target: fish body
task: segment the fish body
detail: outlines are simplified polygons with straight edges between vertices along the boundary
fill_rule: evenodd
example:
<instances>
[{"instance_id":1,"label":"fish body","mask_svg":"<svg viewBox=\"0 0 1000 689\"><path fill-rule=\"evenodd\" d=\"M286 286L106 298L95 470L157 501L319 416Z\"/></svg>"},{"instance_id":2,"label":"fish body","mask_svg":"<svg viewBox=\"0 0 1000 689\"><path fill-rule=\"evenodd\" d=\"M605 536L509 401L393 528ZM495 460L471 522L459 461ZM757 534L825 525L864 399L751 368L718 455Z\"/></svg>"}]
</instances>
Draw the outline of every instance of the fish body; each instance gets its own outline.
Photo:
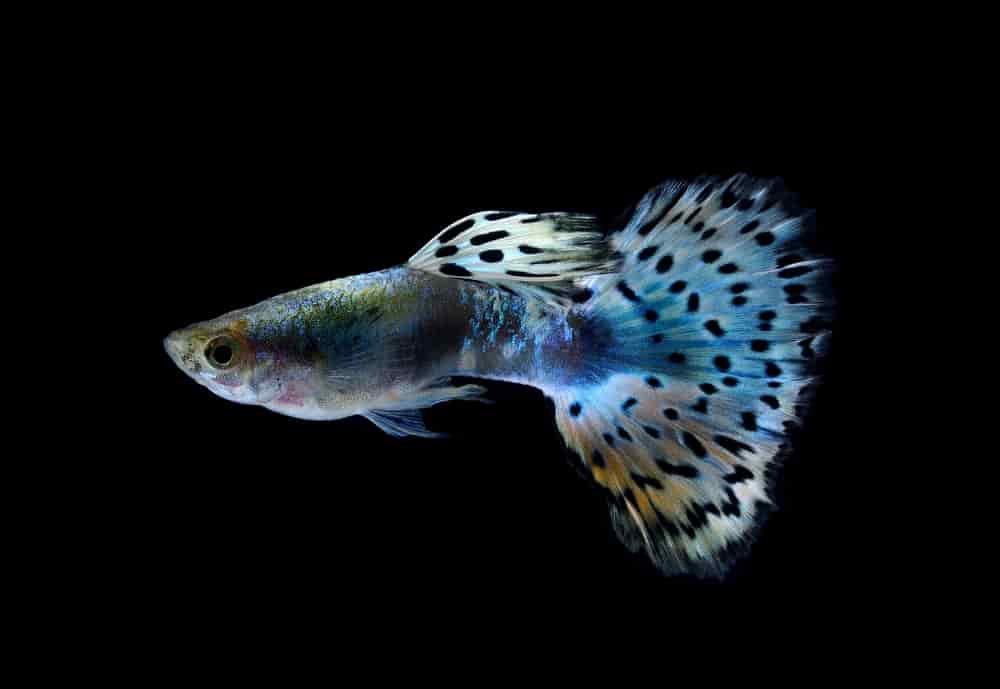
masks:
<instances>
[{"instance_id":1,"label":"fish body","mask_svg":"<svg viewBox=\"0 0 1000 689\"><path fill-rule=\"evenodd\" d=\"M600 339L580 335L589 331L578 314L542 307L530 300L488 285L444 278L402 266L382 271L334 280L290 292L170 334L165 341L166 349L177 363L207 388L233 401L260 405L282 414L312 420L332 420L389 407L449 376L465 376L532 384L547 390L579 381ZM240 360L253 363L219 369L206 360L205 348L219 336L232 338Z\"/></svg>"},{"instance_id":2,"label":"fish body","mask_svg":"<svg viewBox=\"0 0 1000 689\"><path fill-rule=\"evenodd\" d=\"M781 456L789 426L804 409L831 313L828 261L809 252L805 240L809 217L776 182L737 178L664 183L642 198L630 219L618 227L602 227L591 217L564 213L530 214L501 211L476 213L446 227L403 266L309 286L171 333L163 344L176 365L220 397L304 419L328 420L361 414L392 435L436 436L423 425L420 410L450 399L482 399L483 386L451 384L453 375L537 386L553 402L557 426L572 456L608 498L614 528L628 548L645 551L662 572L720 576L750 540L770 499L768 474Z\"/></svg>"}]
</instances>

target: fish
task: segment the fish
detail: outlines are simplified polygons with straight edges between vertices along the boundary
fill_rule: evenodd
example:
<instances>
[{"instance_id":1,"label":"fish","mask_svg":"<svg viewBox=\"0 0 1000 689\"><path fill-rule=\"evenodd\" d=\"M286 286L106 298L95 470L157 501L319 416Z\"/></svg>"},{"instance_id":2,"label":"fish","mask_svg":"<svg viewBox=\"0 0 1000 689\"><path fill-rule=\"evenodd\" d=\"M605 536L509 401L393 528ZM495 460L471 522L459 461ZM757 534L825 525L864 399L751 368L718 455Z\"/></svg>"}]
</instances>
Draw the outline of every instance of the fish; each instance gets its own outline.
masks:
<instances>
[{"instance_id":1,"label":"fish","mask_svg":"<svg viewBox=\"0 0 1000 689\"><path fill-rule=\"evenodd\" d=\"M648 192L622 220L610 222L575 212L481 211L450 223L402 265L305 287L176 331L164 338L165 351L183 372L221 398L302 419L331 421L359 414L392 436L438 437L424 423L421 410L451 400L488 400L486 386L454 380L510 381L540 389L549 402L568 456L606 500L613 530L629 551L642 552L661 573L721 579L748 550L773 503L773 481L816 389L833 322L832 259L814 249L815 217L780 180L741 175L665 181Z\"/></svg>"}]
</instances>

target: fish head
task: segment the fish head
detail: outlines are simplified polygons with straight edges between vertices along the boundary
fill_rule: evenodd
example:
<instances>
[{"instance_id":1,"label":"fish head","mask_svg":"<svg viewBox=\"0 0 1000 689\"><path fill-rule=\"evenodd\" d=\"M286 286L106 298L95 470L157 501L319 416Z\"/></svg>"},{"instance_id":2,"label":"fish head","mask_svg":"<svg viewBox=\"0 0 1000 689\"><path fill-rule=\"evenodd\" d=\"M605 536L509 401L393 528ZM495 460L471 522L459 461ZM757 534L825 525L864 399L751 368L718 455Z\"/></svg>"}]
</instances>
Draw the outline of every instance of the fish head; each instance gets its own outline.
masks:
<instances>
[{"instance_id":1,"label":"fish head","mask_svg":"<svg viewBox=\"0 0 1000 689\"><path fill-rule=\"evenodd\" d=\"M163 341L165 350L175 364L191 378L224 399L243 404L265 404L281 393L272 383L275 378L266 375L270 363L273 359L263 346L249 337L239 320L222 319L196 324L172 332Z\"/></svg>"}]
</instances>

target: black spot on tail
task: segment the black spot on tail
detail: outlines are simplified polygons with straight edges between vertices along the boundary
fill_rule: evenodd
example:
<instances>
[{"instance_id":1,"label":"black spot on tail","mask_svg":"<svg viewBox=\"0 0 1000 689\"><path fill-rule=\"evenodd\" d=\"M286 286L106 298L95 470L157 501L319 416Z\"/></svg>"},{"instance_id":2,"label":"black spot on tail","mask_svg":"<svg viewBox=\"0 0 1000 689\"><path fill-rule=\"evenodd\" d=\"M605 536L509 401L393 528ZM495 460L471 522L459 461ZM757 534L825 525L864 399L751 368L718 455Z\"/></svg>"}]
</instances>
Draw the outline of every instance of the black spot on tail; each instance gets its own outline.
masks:
<instances>
[{"instance_id":1,"label":"black spot on tail","mask_svg":"<svg viewBox=\"0 0 1000 689\"><path fill-rule=\"evenodd\" d=\"M713 335L717 337L722 337L725 333L718 321L713 319L705 323L705 328Z\"/></svg>"},{"instance_id":2,"label":"black spot on tail","mask_svg":"<svg viewBox=\"0 0 1000 689\"><path fill-rule=\"evenodd\" d=\"M439 258L447 257L456 254L459 248L453 245L449 245L447 246L442 246L435 252L435 256Z\"/></svg>"},{"instance_id":3,"label":"black spot on tail","mask_svg":"<svg viewBox=\"0 0 1000 689\"><path fill-rule=\"evenodd\" d=\"M622 495L626 501L630 504L635 508L637 507L634 495L631 489L629 487L623 491Z\"/></svg>"},{"instance_id":4,"label":"black spot on tail","mask_svg":"<svg viewBox=\"0 0 1000 689\"><path fill-rule=\"evenodd\" d=\"M700 204L707 200L710 195L714 189L716 183L709 183L700 193L696 199L695 202Z\"/></svg>"},{"instance_id":5,"label":"black spot on tail","mask_svg":"<svg viewBox=\"0 0 1000 689\"><path fill-rule=\"evenodd\" d=\"M662 459L657 459L656 464L665 474L684 477L685 478L696 478L700 475L698 469L691 465L684 463L677 465L672 464Z\"/></svg>"},{"instance_id":6,"label":"black spot on tail","mask_svg":"<svg viewBox=\"0 0 1000 689\"><path fill-rule=\"evenodd\" d=\"M742 466L737 466L733 472L722 477L726 482L731 484L738 483L748 480L752 480L754 476L752 472Z\"/></svg>"},{"instance_id":7,"label":"black spot on tail","mask_svg":"<svg viewBox=\"0 0 1000 689\"><path fill-rule=\"evenodd\" d=\"M806 290L806 286L799 284L792 284L790 285L784 285L783 290L789 295L786 301L790 304L806 303L807 299L805 298L804 293Z\"/></svg>"},{"instance_id":8,"label":"black spot on tail","mask_svg":"<svg viewBox=\"0 0 1000 689\"><path fill-rule=\"evenodd\" d=\"M631 473L630 476L637 486L641 488L650 487L659 490L663 490L663 484L658 480L653 478L649 478L640 474L635 473Z\"/></svg>"},{"instance_id":9,"label":"black spot on tail","mask_svg":"<svg viewBox=\"0 0 1000 689\"><path fill-rule=\"evenodd\" d=\"M622 295L627 299L634 302L638 303L640 299L632 289L623 281L622 281L617 284L617 288Z\"/></svg>"},{"instance_id":10,"label":"black spot on tail","mask_svg":"<svg viewBox=\"0 0 1000 689\"><path fill-rule=\"evenodd\" d=\"M682 439L685 445L699 458L703 458L707 455L707 451L701 442L693 435L686 431L682 434Z\"/></svg>"},{"instance_id":11,"label":"black spot on tail","mask_svg":"<svg viewBox=\"0 0 1000 689\"><path fill-rule=\"evenodd\" d=\"M685 510L685 513L691 526L695 530L697 530L708 524L705 515L705 511L699 504L693 504Z\"/></svg>"},{"instance_id":12,"label":"black spot on tail","mask_svg":"<svg viewBox=\"0 0 1000 689\"><path fill-rule=\"evenodd\" d=\"M650 259L656 252L659 246L651 246L645 248L639 252L637 257L639 261L644 261Z\"/></svg>"},{"instance_id":13,"label":"black spot on tail","mask_svg":"<svg viewBox=\"0 0 1000 689\"><path fill-rule=\"evenodd\" d=\"M655 216L644 224L638 231L638 234L644 236L650 233L661 221L674 206L681 194L677 194L671 202L665 205L663 209Z\"/></svg>"},{"instance_id":14,"label":"black spot on tail","mask_svg":"<svg viewBox=\"0 0 1000 689\"><path fill-rule=\"evenodd\" d=\"M732 191L732 187L736 184L733 181L724 191L720 200L720 207L725 210L735 204L738 199L737 195Z\"/></svg>"},{"instance_id":15,"label":"black spot on tail","mask_svg":"<svg viewBox=\"0 0 1000 689\"><path fill-rule=\"evenodd\" d=\"M672 255L668 254L660 258L655 267L656 271L661 274L669 271L673 264L673 260Z\"/></svg>"},{"instance_id":16,"label":"black spot on tail","mask_svg":"<svg viewBox=\"0 0 1000 689\"><path fill-rule=\"evenodd\" d=\"M503 251L498 250L488 250L480 253L479 258L485 262L494 263L502 261L504 257Z\"/></svg>"},{"instance_id":17,"label":"black spot on tail","mask_svg":"<svg viewBox=\"0 0 1000 689\"><path fill-rule=\"evenodd\" d=\"M741 516L740 502L730 487L726 487L726 491L729 501L723 503L722 510L723 515L727 515L737 517Z\"/></svg>"},{"instance_id":18,"label":"black spot on tail","mask_svg":"<svg viewBox=\"0 0 1000 689\"><path fill-rule=\"evenodd\" d=\"M783 268L792 264L801 262L805 259L799 254L791 253L783 256L777 261L776 266L778 268Z\"/></svg>"},{"instance_id":19,"label":"black spot on tail","mask_svg":"<svg viewBox=\"0 0 1000 689\"><path fill-rule=\"evenodd\" d=\"M731 453L742 458L741 454L744 450L754 454L755 450L751 446L738 440L722 435L717 435L713 438L719 445Z\"/></svg>"}]
</instances>

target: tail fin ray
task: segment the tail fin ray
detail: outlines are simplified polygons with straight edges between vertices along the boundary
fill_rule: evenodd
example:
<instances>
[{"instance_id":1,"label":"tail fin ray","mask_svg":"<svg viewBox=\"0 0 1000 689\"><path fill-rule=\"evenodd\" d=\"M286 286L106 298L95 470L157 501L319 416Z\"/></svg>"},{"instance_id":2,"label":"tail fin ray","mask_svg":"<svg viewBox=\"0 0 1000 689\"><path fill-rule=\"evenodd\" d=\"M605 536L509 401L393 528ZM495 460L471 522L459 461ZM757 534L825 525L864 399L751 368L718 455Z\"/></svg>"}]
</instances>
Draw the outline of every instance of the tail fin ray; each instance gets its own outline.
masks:
<instances>
[{"instance_id":1,"label":"tail fin ray","mask_svg":"<svg viewBox=\"0 0 1000 689\"><path fill-rule=\"evenodd\" d=\"M832 309L829 286L830 261L814 254L804 241L811 219L777 183L740 176L727 180L706 179L690 184L669 182L648 193L625 228L610 238L611 249L624 258L619 274L590 277L581 284L595 295L577 309L586 316L605 320L614 334L614 349L603 358L610 369L601 383L552 391L558 428L578 460L608 494L616 532L629 547L644 549L661 570L719 577L750 541L764 511L771 503L768 480L787 441L787 432L804 411L815 375L815 362L823 352Z\"/></svg>"}]
</instances>

